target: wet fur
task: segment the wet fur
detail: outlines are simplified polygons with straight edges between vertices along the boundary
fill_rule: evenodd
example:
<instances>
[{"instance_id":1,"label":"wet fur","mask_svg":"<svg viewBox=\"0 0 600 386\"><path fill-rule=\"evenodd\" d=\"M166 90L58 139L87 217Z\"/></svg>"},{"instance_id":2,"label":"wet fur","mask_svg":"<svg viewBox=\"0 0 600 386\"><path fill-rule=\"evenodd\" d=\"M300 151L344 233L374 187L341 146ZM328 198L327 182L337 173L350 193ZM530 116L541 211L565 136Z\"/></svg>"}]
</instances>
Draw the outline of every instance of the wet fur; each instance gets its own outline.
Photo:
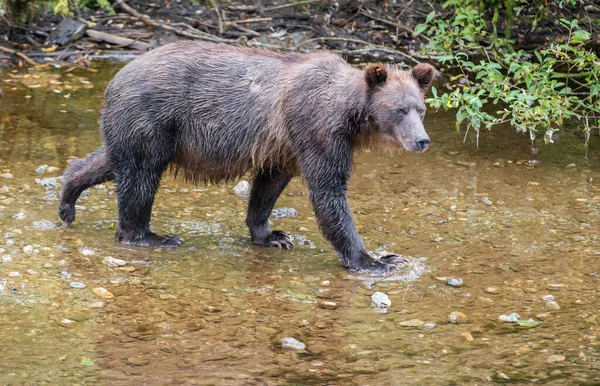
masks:
<instances>
[{"instance_id":1,"label":"wet fur","mask_svg":"<svg viewBox=\"0 0 600 386\"><path fill-rule=\"evenodd\" d=\"M323 52L308 54L278 54L266 50L193 42L176 42L147 53L126 66L116 75L107 88L101 114L102 147L85 159L74 161L65 173L59 213L66 225L75 218L75 202L83 190L101 182L116 179L119 210L118 240L128 243L169 247L179 245L181 240L152 233L149 227L152 204L163 173L170 166L176 173L182 170L186 179L193 182L217 182L235 179L254 169L255 177L246 220L255 244L274 246L288 245L289 239L281 232L271 231L268 226L268 217L279 195L293 176L301 174L306 180L319 225L325 236L335 247L344 266L351 269L386 269L390 266L370 258L354 226L346 200L346 184L351 172L353 149L381 136L375 103L386 104L384 92L392 81L412 91L392 91L422 95L424 75L415 80L411 72L402 72L388 66L371 65L364 71L351 67L339 56ZM431 66L422 69L426 76Z\"/></svg>"}]
</instances>

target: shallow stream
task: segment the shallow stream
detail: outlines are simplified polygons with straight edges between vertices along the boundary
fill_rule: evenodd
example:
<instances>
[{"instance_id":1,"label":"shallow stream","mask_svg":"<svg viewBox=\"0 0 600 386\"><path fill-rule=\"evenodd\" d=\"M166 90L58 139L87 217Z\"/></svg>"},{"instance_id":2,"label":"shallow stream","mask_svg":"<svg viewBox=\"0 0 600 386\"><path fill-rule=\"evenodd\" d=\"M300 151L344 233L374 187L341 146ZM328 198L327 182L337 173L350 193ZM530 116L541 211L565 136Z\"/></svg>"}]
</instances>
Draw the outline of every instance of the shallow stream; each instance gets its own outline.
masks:
<instances>
[{"instance_id":1,"label":"shallow stream","mask_svg":"<svg viewBox=\"0 0 600 386\"><path fill-rule=\"evenodd\" d=\"M563 134L551 145L535 142L509 128L483 132L476 148L474 136L456 132L452 114L430 113L425 122L433 144L425 154L370 152L358 154L349 197L355 220L369 250L395 252L409 257L409 265L391 281L353 276L342 269L334 252L319 234L302 180L294 179L275 207L296 209L297 214L273 220L273 227L294 235L297 247L291 252L252 246L244 222L246 201L234 194L233 185L195 186L166 175L154 206L152 226L159 233L177 234L186 240L178 250L150 250L116 244L113 238L117 215L113 183L97 186L79 200L77 220L69 228L58 228L57 203L61 176L70 158L85 156L100 145L97 122L103 90L118 68L107 64L95 72L81 68L0 69L0 383L10 385L49 384L159 385L164 384L230 385L481 385L495 382L600 385L600 138L592 134L586 161L583 135ZM388 295L392 303L386 313L376 308L370 297L377 291ZM303 350L281 346L288 336L306 344ZM524 326L498 318L514 313Z\"/></svg>"}]
</instances>

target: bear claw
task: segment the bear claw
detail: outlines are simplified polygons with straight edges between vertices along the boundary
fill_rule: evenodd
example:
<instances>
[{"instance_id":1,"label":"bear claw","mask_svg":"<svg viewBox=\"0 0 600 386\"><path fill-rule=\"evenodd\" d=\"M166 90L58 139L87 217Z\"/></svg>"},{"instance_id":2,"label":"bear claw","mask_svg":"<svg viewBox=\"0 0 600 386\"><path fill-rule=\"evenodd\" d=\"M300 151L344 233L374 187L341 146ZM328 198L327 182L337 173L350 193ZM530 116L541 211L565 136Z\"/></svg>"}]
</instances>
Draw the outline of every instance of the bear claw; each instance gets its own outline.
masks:
<instances>
[{"instance_id":1,"label":"bear claw","mask_svg":"<svg viewBox=\"0 0 600 386\"><path fill-rule=\"evenodd\" d=\"M369 258L364 260L357 268L350 268L351 270L358 271L366 271L372 274L379 275L386 275L390 274L395 271L399 271L401 266L408 264L408 260L402 258L395 254L390 254L380 257L379 259L375 259L369 256Z\"/></svg>"},{"instance_id":2,"label":"bear claw","mask_svg":"<svg viewBox=\"0 0 600 386\"><path fill-rule=\"evenodd\" d=\"M253 240L254 243L260 245L271 247L276 247L280 249L287 249L289 250L294 248L294 244L292 240L283 232L275 230L268 236L263 240Z\"/></svg>"}]
</instances>

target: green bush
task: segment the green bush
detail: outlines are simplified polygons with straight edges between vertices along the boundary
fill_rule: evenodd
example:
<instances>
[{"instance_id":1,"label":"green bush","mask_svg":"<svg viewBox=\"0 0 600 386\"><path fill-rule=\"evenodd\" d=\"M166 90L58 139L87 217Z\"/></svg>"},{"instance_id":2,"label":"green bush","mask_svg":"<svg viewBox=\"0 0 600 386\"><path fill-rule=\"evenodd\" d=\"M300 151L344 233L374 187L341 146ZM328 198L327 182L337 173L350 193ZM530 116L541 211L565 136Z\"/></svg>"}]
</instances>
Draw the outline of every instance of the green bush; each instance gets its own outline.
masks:
<instances>
[{"instance_id":1,"label":"green bush","mask_svg":"<svg viewBox=\"0 0 600 386\"><path fill-rule=\"evenodd\" d=\"M421 50L443 65L458 68L459 74L451 78L451 90L445 92L432 88L433 97L426 102L436 109L456 109L457 130L465 123L467 131L474 128L479 140L479 130L483 127L489 129L496 125L508 123L521 132L528 132L532 140L541 133L547 142L552 142L553 133L568 124L577 124L585 130L586 145L591 130L599 128L600 108L600 58L586 46L592 35L580 27L577 20L560 19L560 23L567 33L567 38L562 42L556 42L533 52L515 50L513 41L496 36L482 15L477 5L463 0L448 0L442 8L456 7L450 20L436 19L437 14L434 10L428 16L425 24L418 25L415 29L416 34L426 33L430 40ZM462 84L453 81L463 78Z\"/></svg>"}]
</instances>

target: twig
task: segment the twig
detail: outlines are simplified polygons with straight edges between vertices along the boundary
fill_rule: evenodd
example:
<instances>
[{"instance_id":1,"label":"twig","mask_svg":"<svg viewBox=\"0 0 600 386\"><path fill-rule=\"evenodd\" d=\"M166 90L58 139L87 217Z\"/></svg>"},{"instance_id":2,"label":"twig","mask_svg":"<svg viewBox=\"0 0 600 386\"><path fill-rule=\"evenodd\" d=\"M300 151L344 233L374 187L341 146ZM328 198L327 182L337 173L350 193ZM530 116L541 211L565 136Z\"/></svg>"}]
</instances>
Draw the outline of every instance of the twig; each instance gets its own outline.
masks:
<instances>
[{"instance_id":1,"label":"twig","mask_svg":"<svg viewBox=\"0 0 600 386\"><path fill-rule=\"evenodd\" d=\"M295 6L309 4L318 2L320 0L303 0L301 1L293 2L293 3L263 8L262 11L265 12L281 9L289 7L293 7Z\"/></svg>"},{"instance_id":2,"label":"twig","mask_svg":"<svg viewBox=\"0 0 600 386\"><path fill-rule=\"evenodd\" d=\"M244 33L248 36L252 36L256 37L261 36L261 34L251 29L243 27L234 23L230 25L238 29Z\"/></svg>"},{"instance_id":3,"label":"twig","mask_svg":"<svg viewBox=\"0 0 600 386\"><path fill-rule=\"evenodd\" d=\"M266 18L256 18L239 20L224 22L224 25L243 24L253 23L262 22L267 22L272 21L272 18L268 17Z\"/></svg>"},{"instance_id":4,"label":"twig","mask_svg":"<svg viewBox=\"0 0 600 386\"><path fill-rule=\"evenodd\" d=\"M368 46L373 47L373 51L375 50L399 56L408 59L416 64L420 64L421 62L412 56L406 53L383 46L379 45L373 44L369 42L357 39L350 39L338 37L321 37L317 38L309 39L297 45L295 48L297 50L302 46L312 42L338 41L361 44Z\"/></svg>"},{"instance_id":5,"label":"twig","mask_svg":"<svg viewBox=\"0 0 600 386\"><path fill-rule=\"evenodd\" d=\"M179 35L194 39L202 40L221 43L231 43L238 42L235 40L220 38L198 30L193 28L193 32L184 31L174 27L165 22L152 20L148 15L145 15L137 11L127 4L122 0L118 0L115 4L120 6L125 11L139 18L149 25L173 32Z\"/></svg>"},{"instance_id":6,"label":"twig","mask_svg":"<svg viewBox=\"0 0 600 386\"><path fill-rule=\"evenodd\" d=\"M37 66L38 64L26 55L22 53L15 50L10 49L6 47L0 46L0 51L3 51L19 57L29 64L32 65Z\"/></svg>"},{"instance_id":7,"label":"twig","mask_svg":"<svg viewBox=\"0 0 600 386\"><path fill-rule=\"evenodd\" d=\"M391 21L371 15L367 12L361 10L360 14L369 18L373 20L381 22L388 25L396 27L405 31L412 34L414 30L410 28L402 25L395 22Z\"/></svg>"}]
</instances>

